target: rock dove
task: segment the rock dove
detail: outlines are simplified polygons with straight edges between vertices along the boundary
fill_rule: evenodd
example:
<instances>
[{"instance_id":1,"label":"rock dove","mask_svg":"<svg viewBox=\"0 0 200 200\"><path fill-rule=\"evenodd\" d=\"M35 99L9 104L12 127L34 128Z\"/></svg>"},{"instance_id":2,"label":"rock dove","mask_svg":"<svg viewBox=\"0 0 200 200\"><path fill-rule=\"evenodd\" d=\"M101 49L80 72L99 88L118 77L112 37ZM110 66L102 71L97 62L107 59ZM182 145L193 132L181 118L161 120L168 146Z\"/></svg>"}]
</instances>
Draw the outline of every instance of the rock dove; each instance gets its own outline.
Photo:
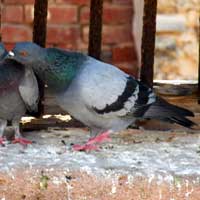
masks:
<instances>
[{"instance_id":1,"label":"rock dove","mask_svg":"<svg viewBox=\"0 0 200 200\"><path fill-rule=\"evenodd\" d=\"M190 127L195 124L185 117L190 116L195 116L192 112L188 110L171 104L156 95L153 90L131 76L125 73L113 65L102 62L81 53L68 51L56 48L42 48L35 44L30 42L17 43L13 50L9 52L8 59L14 60L21 63L26 66L31 67L46 84L55 96L61 108L62 108L74 117L89 127L91 131L91 139L83 146L74 147L81 150L94 147L92 145L108 138L108 131L116 132L126 128L138 119L157 119L179 124L186 127Z\"/></svg>"},{"instance_id":2,"label":"rock dove","mask_svg":"<svg viewBox=\"0 0 200 200\"><path fill-rule=\"evenodd\" d=\"M2 61L7 54L8 53L4 46L4 44L0 42L0 61Z\"/></svg>"},{"instance_id":3,"label":"rock dove","mask_svg":"<svg viewBox=\"0 0 200 200\"><path fill-rule=\"evenodd\" d=\"M26 110L33 111L37 111L37 106L39 99L39 91L37 82L34 74L32 68L26 67L26 68L21 64L13 60L4 59L7 53L2 43L0 45L0 55L1 59L0 64L0 144L3 144L6 138L2 136L7 125L7 121L12 121L12 125L15 130L15 139L12 143L19 143L24 145L31 143L31 141L24 139L21 135L19 127L19 123L22 116L25 114Z\"/></svg>"}]
</instances>

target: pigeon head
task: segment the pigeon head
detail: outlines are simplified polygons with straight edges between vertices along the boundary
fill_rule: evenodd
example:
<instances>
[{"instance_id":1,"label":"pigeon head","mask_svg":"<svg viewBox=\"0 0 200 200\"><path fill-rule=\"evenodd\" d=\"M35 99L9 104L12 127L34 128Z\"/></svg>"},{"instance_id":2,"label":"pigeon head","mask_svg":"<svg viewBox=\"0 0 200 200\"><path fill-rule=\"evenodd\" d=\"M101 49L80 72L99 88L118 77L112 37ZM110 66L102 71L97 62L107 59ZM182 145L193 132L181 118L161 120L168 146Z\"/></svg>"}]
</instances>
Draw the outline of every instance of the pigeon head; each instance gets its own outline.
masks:
<instances>
[{"instance_id":1,"label":"pigeon head","mask_svg":"<svg viewBox=\"0 0 200 200\"><path fill-rule=\"evenodd\" d=\"M35 62L39 60L42 54L41 53L41 52L43 48L34 43L30 42L20 42L16 44L12 51L9 51L7 57L6 55L6 59L9 59L14 60L24 65L28 66L32 66L34 63Z\"/></svg>"},{"instance_id":2,"label":"pigeon head","mask_svg":"<svg viewBox=\"0 0 200 200\"><path fill-rule=\"evenodd\" d=\"M0 60L4 58L6 56L7 52L3 43L0 43Z\"/></svg>"}]
</instances>

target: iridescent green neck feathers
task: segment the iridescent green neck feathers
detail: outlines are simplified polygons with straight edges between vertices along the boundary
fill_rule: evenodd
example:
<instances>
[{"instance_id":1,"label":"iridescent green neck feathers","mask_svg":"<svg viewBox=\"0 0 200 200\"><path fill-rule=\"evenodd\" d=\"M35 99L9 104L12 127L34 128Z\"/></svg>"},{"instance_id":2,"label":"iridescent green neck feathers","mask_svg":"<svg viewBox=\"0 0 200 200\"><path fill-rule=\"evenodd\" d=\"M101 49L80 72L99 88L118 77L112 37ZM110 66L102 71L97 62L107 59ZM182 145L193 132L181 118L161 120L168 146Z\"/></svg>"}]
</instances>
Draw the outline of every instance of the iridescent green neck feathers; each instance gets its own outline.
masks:
<instances>
[{"instance_id":1,"label":"iridescent green neck feathers","mask_svg":"<svg viewBox=\"0 0 200 200\"><path fill-rule=\"evenodd\" d=\"M53 48L48 48L47 51L45 59L45 63L44 74L44 78L47 84L52 92L60 92L66 89L76 75L81 66L86 59L87 57L84 55L80 53L74 52L68 52Z\"/></svg>"}]
</instances>

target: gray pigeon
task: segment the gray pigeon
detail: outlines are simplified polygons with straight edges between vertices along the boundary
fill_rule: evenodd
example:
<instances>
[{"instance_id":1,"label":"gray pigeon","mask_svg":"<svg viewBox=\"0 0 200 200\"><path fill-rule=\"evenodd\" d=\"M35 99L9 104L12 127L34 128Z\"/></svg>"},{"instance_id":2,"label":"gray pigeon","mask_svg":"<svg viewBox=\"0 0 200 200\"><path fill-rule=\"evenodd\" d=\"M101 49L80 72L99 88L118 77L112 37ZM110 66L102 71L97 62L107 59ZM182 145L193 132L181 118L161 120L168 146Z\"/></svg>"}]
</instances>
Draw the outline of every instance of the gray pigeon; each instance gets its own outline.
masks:
<instances>
[{"instance_id":1,"label":"gray pigeon","mask_svg":"<svg viewBox=\"0 0 200 200\"><path fill-rule=\"evenodd\" d=\"M76 52L65 51L57 48L42 48L35 44L30 42L23 42L17 44L11 52L9 52L8 59L17 61L28 67L32 67L36 74L47 84L49 88L56 97L59 105L63 109L86 125L91 129L91 135L95 140L89 140L86 144L88 146L100 141L102 139L106 139L109 133L104 131L110 130L114 132L122 130L126 128L138 119L157 119L179 124L186 127L190 127L194 125L192 121L186 118L188 116L195 116L192 112L188 110L171 104L159 97L148 87L131 76L125 73L114 66L97 60L89 56ZM100 137L100 133L106 133L101 138ZM79 148L86 149L86 146Z\"/></svg>"},{"instance_id":2,"label":"gray pigeon","mask_svg":"<svg viewBox=\"0 0 200 200\"><path fill-rule=\"evenodd\" d=\"M8 53L5 48L3 43L0 42L0 61L2 61L7 54Z\"/></svg>"},{"instance_id":3,"label":"gray pigeon","mask_svg":"<svg viewBox=\"0 0 200 200\"><path fill-rule=\"evenodd\" d=\"M17 143L18 142L22 144L28 144L32 142L23 138L20 133L19 124L21 117L25 114L26 110L33 111L37 111L37 106L39 98L39 91L37 81L32 69L33 68L25 67L21 64L13 60L5 60L4 58L7 53L2 43L0 43L0 59L1 57L0 66L0 142L2 145L5 140L3 136L4 130L7 125L7 121L11 121L13 126L15 130L15 139L13 142Z\"/></svg>"}]
</instances>

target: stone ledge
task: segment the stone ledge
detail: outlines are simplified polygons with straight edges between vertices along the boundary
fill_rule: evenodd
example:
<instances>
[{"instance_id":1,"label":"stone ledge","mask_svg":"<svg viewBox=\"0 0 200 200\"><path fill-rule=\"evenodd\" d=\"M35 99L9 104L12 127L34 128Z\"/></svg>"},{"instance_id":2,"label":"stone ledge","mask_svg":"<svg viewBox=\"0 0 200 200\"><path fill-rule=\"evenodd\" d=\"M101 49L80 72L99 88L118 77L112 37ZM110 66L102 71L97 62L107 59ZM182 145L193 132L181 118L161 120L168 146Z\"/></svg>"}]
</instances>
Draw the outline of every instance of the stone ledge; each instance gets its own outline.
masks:
<instances>
[{"instance_id":1,"label":"stone ledge","mask_svg":"<svg viewBox=\"0 0 200 200\"><path fill-rule=\"evenodd\" d=\"M26 133L26 137L36 142L25 149L18 145L8 145L0 148L0 199L16 200L21 199L33 200L37 199L68 200L134 200L155 200L159 199L164 200L174 199L179 200L198 200L200 193L200 161L199 157L200 145L200 137L198 129L194 134L188 134L184 129L178 129L171 131L154 131L128 130L112 136L113 139L111 143L104 144L99 152L72 152L70 143L81 143L87 140L88 136L86 131L82 129L66 129L54 128L47 131L33 132ZM60 142L64 140L66 145Z\"/></svg>"}]
</instances>

